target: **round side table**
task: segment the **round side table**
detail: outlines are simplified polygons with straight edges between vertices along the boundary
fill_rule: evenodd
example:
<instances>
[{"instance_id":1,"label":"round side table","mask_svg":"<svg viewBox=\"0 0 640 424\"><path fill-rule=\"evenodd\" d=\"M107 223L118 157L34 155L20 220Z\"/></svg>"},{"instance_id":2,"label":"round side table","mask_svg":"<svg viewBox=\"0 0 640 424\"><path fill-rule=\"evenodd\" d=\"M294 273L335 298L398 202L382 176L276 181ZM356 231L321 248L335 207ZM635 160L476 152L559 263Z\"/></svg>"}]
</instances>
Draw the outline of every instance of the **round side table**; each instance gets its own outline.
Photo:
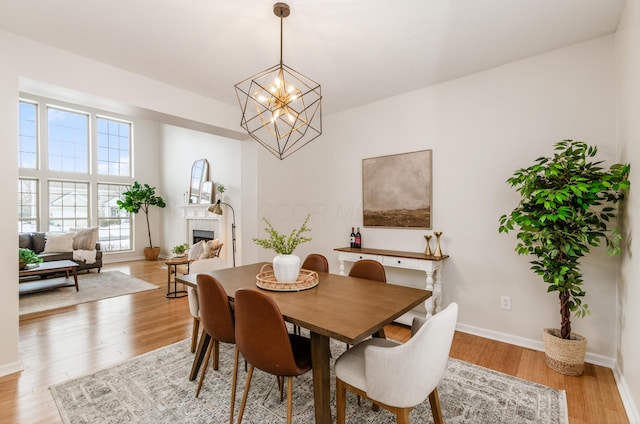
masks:
<instances>
[{"instance_id":1,"label":"round side table","mask_svg":"<svg viewBox=\"0 0 640 424\"><path fill-rule=\"evenodd\" d=\"M173 257L166 260L165 263L168 267L167 276L167 293L165 297L170 298L179 298L187 296L187 290L177 290L177 282L173 278L174 289L175 290L171 291L171 282L172 266L173 268L173 274L177 276L177 265L187 265L187 272L188 274L190 261L187 256L182 257Z\"/></svg>"}]
</instances>

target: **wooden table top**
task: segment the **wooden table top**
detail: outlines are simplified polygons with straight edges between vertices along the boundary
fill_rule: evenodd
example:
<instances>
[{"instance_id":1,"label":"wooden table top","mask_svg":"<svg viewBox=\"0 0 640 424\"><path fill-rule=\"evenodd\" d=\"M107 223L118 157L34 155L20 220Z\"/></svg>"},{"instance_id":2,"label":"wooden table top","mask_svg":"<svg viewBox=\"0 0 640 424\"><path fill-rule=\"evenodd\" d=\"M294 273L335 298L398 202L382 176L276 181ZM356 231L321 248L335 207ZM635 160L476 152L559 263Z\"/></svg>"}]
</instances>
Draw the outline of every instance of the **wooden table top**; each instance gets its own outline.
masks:
<instances>
[{"instance_id":1,"label":"wooden table top","mask_svg":"<svg viewBox=\"0 0 640 424\"><path fill-rule=\"evenodd\" d=\"M371 335L400 316L426 300L431 295L430 291L334 274L319 273L319 284L314 288L298 292L279 292L258 289L256 283L256 277L264 263L247 265L208 272L222 283L230 299L234 298L236 290L243 288L257 289L271 296L277 303L286 321L308 329L313 332L351 344L355 344ZM196 286L196 274L176 276L176 281L194 287Z\"/></svg>"}]
</instances>

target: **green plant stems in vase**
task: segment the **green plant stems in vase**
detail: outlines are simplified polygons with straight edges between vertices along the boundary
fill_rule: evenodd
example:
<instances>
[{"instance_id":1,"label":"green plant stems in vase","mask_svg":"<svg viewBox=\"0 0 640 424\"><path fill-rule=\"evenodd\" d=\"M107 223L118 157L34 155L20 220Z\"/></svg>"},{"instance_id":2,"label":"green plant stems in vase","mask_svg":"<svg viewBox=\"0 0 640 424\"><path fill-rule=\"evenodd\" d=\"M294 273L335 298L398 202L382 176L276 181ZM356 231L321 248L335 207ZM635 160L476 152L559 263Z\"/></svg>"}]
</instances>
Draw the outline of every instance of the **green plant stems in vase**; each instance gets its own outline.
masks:
<instances>
[{"instance_id":1,"label":"green plant stems in vase","mask_svg":"<svg viewBox=\"0 0 640 424\"><path fill-rule=\"evenodd\" d=\"M427 243L426 246L425 252L424 252L426 256L432 256L433 254L431 250L430 244L430 240L432 237L432 235L425 235L424 238L425 238Z\"/></svg>"}]
</instances>

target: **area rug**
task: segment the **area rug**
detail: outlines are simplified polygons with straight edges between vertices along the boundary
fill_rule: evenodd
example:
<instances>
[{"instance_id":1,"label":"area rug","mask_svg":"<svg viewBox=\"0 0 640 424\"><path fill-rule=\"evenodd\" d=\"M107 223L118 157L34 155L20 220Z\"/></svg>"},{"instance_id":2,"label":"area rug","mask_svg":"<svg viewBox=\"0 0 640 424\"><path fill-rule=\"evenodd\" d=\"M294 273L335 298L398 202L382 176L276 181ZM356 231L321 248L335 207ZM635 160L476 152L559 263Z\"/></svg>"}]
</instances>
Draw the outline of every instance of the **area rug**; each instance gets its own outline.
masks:
<instances>
[{"instance_id":1,"label":"area rug","mask_svg":"<svg viewBox=\"0 0 640 424\"><path fill-rule=\"evenodd\" d=\"M51 391L64 423L228 423L232 367L233 345L220 344L220 365L218 371L208 370L199 398L195 398L197 382L187 380L194 356L189 350L190 340L185 340L132 359L116 366L51 387ZM444 420L448 424L461 423L568 423L565 392L517 378L455 359L450 359L445 376L438 387ZM256 369L252 382L243 423L286 423L286 400L281 402L275 378ZM306 424L314 422L312 372L308 373L294 380L293 422ZM355 395L347 392L347 423L395 423L395 417L385 410L375 411L365 402L358 406ZM431 410L427 399L410 413L410 421L414 423L433 423ZM240 367L235 412L236 421L246 375L244 369ZM332 358L331 389L332 414L335 420L335 381ZM332 341L331 348L333 358L337 358L344 350L344 344Z\"/></svg>"},{"instance_id":2,"label":"area rug","mask_svg":"<svg viewBox=\"0 0 640 424\"><path fill-rule=\"evenodd\" d=\"M20 295L19 300L19 315L23 315L48 310L129 294L158 288L158 286L118 271L103 271L99 273L92 272L78 275L79 292L73 287L64 287L53 290Z\"/></svg>"}]
</instances>

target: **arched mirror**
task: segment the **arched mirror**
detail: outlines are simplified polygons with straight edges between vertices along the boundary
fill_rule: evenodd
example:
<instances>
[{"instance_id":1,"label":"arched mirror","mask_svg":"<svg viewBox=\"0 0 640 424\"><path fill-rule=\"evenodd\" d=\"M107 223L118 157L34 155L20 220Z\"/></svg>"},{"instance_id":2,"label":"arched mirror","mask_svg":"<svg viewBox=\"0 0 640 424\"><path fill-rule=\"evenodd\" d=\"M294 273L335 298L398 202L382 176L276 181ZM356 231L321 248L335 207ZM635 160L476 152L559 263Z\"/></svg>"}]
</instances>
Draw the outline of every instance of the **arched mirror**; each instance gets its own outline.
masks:
<instances>
[{"instance_id":1,"label":"arched mirror","mask_svg":"<svg viewBox=\"0 0 640 424\"><path fill-rule=\"evenodd\" d=\"M209 179L209 165L206 159L195 160L192 166L189 190L189 204L196 204L201 203L201 200L203 184Z\"/></svg>"}]
</instances>

